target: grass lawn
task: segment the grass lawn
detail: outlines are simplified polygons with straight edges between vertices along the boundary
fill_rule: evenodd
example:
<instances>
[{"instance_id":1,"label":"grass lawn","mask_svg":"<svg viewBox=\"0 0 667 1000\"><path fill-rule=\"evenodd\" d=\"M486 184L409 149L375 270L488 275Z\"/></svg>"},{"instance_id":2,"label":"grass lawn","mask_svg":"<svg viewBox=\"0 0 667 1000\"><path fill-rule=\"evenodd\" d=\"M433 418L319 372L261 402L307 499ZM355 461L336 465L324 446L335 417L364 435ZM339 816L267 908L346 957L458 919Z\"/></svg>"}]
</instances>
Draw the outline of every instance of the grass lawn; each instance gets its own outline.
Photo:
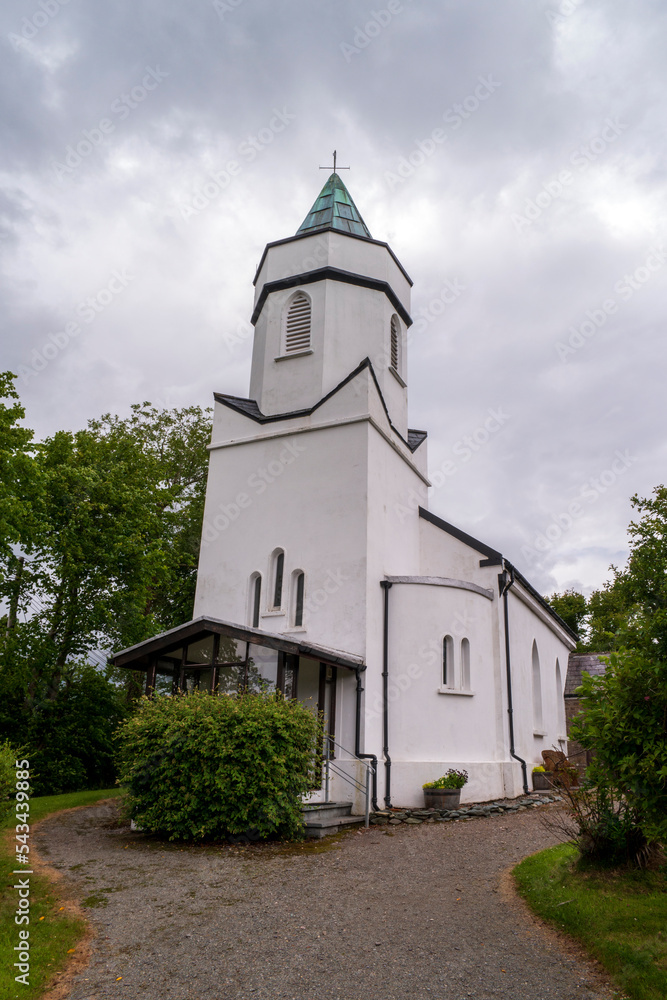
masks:
<instances>
[{"instance_id":1,"label":"grass lawn","mask_svg":"<svg viewBox=\"0 0 667 1000\"><path fill-rule=\"evenodd\" d=\"M12 1000L19 997L25 1000L36 1000L41 994L50 977L65 965L68 954L84 934L84 922L61 911L56 887L43 876L30 875L30 924L17 926L14 921L18 894L12 887L20 877L11 873L20 867L15 862L14 815L0 830L0 878L3 889L0 899L0 997ZM31 798L29 826L55 811L88 804L119 794L118 788ZM30 964L29 987L14 980L19 971L12 966L17 959L13 949L19 942L18 929L27 929L30 934Z\"/></svg>"},{"instance_id":2,"label":"grass lawn","mask_svg":"<svg viewBox=\"0 0 667 1000\"><path fill-rule=\"evenodd\" d=\"M663 874L594 868L578 864L578 852L572 844L565 844L543 851L524 860L513 871L520 892L538 915L578 940L605 968L625 995L633 1000L664 1000L667 995L667 876Z\"/></svg>"}]
</instances>

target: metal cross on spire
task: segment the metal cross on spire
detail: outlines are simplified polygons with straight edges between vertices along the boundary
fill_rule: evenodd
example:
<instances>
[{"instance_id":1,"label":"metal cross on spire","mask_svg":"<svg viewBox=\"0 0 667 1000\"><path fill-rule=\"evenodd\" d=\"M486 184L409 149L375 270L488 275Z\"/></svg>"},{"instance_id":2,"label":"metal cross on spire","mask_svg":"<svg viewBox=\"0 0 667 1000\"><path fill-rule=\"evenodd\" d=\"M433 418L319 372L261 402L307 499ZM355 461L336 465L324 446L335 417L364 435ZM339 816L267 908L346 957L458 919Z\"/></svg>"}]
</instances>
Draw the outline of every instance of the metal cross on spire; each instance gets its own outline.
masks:
<instances>
[{"instance_id":1,"label":"metal cross on spire","mask_svg":"<svg viewBox=\"0 0 667 1000\"><path fill-rule=\"evenodd\" d=\"M342 167L337 167L337 153L335 149L333 152L333 168L325 166L320 166L319 169L325 169L329 170L333 169L333 173L336 174L337 170L346 169L350 169L350 166Z\"/></svg>"}]
</instances>

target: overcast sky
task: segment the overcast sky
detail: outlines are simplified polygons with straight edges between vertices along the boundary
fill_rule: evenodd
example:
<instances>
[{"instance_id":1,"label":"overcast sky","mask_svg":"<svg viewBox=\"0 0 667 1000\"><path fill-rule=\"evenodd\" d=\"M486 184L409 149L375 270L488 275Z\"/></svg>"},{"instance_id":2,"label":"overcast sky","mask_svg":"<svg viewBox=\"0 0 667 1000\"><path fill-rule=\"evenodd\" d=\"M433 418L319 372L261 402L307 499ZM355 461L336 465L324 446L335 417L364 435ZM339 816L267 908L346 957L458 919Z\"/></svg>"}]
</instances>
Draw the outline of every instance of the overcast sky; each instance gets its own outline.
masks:
<instances>
[{"instance_id":1,"label":"overcast sky","mask_svg":"<svg viewBox=\"0 0 667 1000\"><path fill-rule=\"evenodd\" d=\"M102 412L128 413L131 402L149 400L161 406L210 405L214 390L247 396L251 350L252 277L265 243L294 234L324 183L333 148L351 169L342 175L374 238L388 241L413 279L413 331L409 354L410 426L428 429L433 511L503 551L543 593L572 586L590 591L608 578L608 565L624 563L631 494L647 495L665 479L666 103L667 4L659 0L379 0L377 4L331 0L4 0L0 13L2 104L0 187L3 367L17 371L28 423L42 437L62 428L77 429Z\"/></svg>"}]
</instances>

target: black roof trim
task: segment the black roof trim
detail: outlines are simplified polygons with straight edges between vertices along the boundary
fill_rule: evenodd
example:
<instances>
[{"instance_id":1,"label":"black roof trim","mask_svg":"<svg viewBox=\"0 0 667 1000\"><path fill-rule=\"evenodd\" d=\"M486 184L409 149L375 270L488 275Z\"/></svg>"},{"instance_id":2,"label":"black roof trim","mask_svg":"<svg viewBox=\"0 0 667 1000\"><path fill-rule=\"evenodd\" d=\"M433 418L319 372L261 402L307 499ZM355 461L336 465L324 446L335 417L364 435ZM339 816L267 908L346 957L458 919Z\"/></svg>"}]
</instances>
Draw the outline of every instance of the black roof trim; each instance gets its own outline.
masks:
<instances>
[{"instance_id":1,"label":"black roof trim","mask_svg":"<svg viewBox=\"0 0 667 1000\"><path fill-rule=\"evenodd\" d=\"M261 424L285 420L302 416L309 416L361 372L365 367L373 368L369 358L365 358L357 367L328 393L312 406L293 411L270 415L266 415L261 412L256 401L214 392L215 400L250 417Z\"/></svg>"},{"instance_id":2,"label":"black roof trim","mask_svg":"<svg viewBox=\"0 0 667 1000\"><path fill-rule=\"evenodd\" d=\"M384 293L408 328L413 322L409 314L388 282L330 266L326 266L314 270L291 276L264 284L251 318L251 324L256 325L269 293L326 280L332 280L367 288Z\"/></svg>"},{"instance_id":3,"label":"black roof trim","mask_svg":"<svg viewBox=\"0 0 667 1000\"><path fill-rule=\"evenodd\" d=\"M516 581L520 583L574 640L578 642L579 636L563 620L545 599L514 566L497 551L421 507L419 507L419 515L487 557L479 562L481 567L487 566L504 565L510 569Z\"/></svg>"},{"instance_id":4,"label":"black roof trim","mask_svg":"<svg viewBox=\"0 0 667 1000\"><path fill-rule=\"evenodd\" d=\"M520 571L507 560L505 560L505 564L512 572L515 578L538 602L558 623L575 641L579 641L579 635L565 623L544 597L537 591L523 575Z\"/></svg>"},{"instance_id":5,"label":"black roof trim","mask_svg":"<svg viewBox=\"0 0 667 1000\"><path fill-rule=\"evenodd\" d=\"M419 516L423 518L482 554L491 559L502 559L502 554L472 536L466 533L440 518L426 509L419 507Z\"/></svg>"},{"instance_id":6,"label":"black roof trim","mask_svg":"<svg viewBox=\"0 0 667 1000\"><path fill-rule=\"evenodd\" d=\"M282 245L313 236L313 235L329 231L333 232L337 235L341 235L368 243L383 247L387 250L405 278L412 288L413 282L403 266L391 248L388 243L352 233L345 233L331 226L311 232L299 233L289 237L268 243L265 247L253 280L253 285L256 285L260 272L269 249L273 247Z\"/></svg>"},{"instance_id":7,"label":"black roof trim","mask_svg":"<svg viewBox=\"0 0 667 1000\"><path fill-rule=\"evenodd\" d=\"M371 361L367 356L355 369L315 404L310 407L273 415L265 415L260 411L256 401L219 393L214 393L214 400L262 424L305 416L309 416L367 367L370 371L390 427L411 452L415 451L427 436L427 431L408 431L407 441L392 423L387 406ZM409 435L413 435L412 444Z\"/></svg>"}]
</instances>

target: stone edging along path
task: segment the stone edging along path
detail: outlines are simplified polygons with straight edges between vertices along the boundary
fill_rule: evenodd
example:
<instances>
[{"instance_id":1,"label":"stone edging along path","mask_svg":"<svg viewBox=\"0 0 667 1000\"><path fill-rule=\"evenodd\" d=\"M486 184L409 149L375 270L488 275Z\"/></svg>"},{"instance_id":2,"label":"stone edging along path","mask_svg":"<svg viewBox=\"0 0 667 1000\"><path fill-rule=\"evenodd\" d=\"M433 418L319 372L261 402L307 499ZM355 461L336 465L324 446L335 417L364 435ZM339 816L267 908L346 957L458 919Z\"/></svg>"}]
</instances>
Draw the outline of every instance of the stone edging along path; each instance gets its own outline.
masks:
<instances>
[{"instance_id":1,"label":"stone edging along path","mask_svg":"<svg viewBox=\"0 0 667 1000\"><path fill-rule=\"evenodd\" d=\"M370 813L370 825L395 825L404 824L415 825L432 822L448 822L513 813L560 801L562 796L552 793L528 796L518 799L495 800L490 802L468 804L453 810L394 808L390 810L380 810Z\"/></svg>"}]
</instances>

